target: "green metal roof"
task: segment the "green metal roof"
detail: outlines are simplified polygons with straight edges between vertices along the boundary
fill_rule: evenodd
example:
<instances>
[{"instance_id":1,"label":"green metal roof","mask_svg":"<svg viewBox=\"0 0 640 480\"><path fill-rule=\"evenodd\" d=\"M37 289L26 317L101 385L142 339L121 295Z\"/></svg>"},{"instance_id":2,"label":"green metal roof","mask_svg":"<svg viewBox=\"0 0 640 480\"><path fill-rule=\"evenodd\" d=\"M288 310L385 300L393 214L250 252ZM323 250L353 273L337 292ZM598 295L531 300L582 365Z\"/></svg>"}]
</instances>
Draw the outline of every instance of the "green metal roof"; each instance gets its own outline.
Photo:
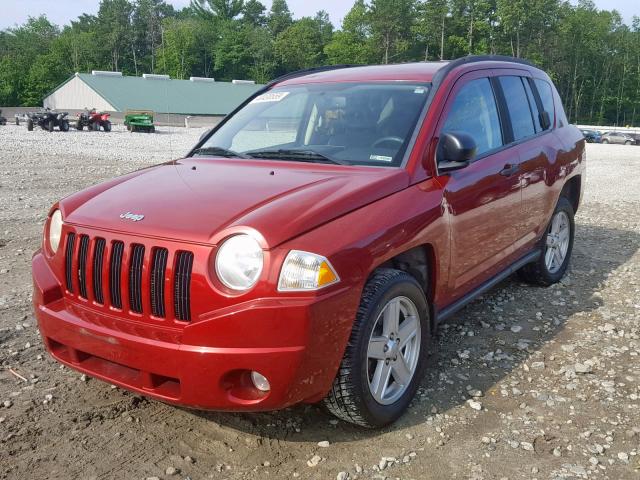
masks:
<instances>
[{"instance_id":1,"label":"green metal roof","mask_svg":"<svg viewBox=\"0 0 640 480\"><path fill-rule=\"evenodd\" d=\"M263 85L239 84L233 84L229 82L207 82L184 80L146 79L141 77L96 75L79 73L79 78L99 94L119 111L134 110L151 110L155 112L171 113L193 115L226 115L232 111L249 96L260 89Z\"/></svg>"}]
</instances>

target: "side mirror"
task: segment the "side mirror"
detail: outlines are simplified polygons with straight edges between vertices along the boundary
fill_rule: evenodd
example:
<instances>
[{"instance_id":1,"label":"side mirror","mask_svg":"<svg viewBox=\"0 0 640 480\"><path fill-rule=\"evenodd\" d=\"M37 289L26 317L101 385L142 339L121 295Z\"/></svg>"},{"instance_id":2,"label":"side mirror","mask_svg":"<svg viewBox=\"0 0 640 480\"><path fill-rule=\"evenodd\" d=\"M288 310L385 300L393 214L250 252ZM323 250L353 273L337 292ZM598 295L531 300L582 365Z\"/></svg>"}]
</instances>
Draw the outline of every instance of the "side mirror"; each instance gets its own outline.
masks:
<instances>
[{"instance_id":1,"label":"side mirror","mask_svg":"<svg viewBox=\"0 0 640 480\"><path fill-rule=\"evenodd\" d=\"M212 129L207 129L206 131L202 133L199 139L199 143L200 142L210 133Z\"/></svg>"},{"instance_id":2,"label":"side mirror","mask_svg":"<svg viewBox=\"0 0 640 480\"><path fill-rule=\"evenodd\" d=\"M543 111L539 113L539 116L540 124L543 130L548 130L551 126L551 122L550 115L547 111Z\"/></svg>"},{"instance_id":3,"label":"side mirror","mask_svg":"<svg viewBox=\"0 0 640 480\"><path fill-rule=\"evenodd\" d=\"M457 132L448 132L442 135L438 143L436 158L439 172L446 172L460 169L468 166L475 156L477 147L475 140L469 135L463 132Z\"/></svg>"}]
</instances>

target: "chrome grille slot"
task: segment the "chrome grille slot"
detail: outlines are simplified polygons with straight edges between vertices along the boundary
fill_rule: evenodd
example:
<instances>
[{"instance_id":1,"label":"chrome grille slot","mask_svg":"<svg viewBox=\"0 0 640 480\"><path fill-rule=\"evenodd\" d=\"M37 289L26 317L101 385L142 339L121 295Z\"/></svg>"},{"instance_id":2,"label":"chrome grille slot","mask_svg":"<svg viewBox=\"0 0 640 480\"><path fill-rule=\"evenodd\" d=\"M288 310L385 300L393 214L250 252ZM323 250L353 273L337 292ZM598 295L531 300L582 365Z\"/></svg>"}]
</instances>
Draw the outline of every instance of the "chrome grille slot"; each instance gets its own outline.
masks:
<instances>
[{"instance_id":1,"label":"chrome grille slot","mask_svg":"<svg viewBox=\"0 0 640 480\"><path fill-rule=\"evenodd\" d=\"M165 277L168 254L168 250L164 248L155 248L153 252L152 262L150 296L151 300L152 314L157 317L164 318L165 316Z\"/></svg>"},{"instance_id":2,"label":"chrome grille slot","mask_svg":"<svg viewBox=\"0 0 640 480\"><path fill-rule=\"evenodd\" d=\"M104 304L104 296L102 278L103 267L105 246L106 244L105 240L101 238L97 238L95 242L93 261L93 276L92 280L94 297L96 302L100 304Z\"/></svg>"},{"instance_id":3,"label":"chrome grille slot","mask_svg":"<svg viewBox=\"0 0 640 480\"><path fill-rule=\"evenodd\" d=\"M186 321L191 321L190 302L190 291L191 275L193 263L193 253L183 251L179 251L176 256L176 261L174 279L174 302L175 316L177 320Z\"/></svg>"},{"instance_id":4,"label":"chrome grille slot","mask_svg":"<svg viewBox=\"0 0 640 480\"><path fill-rule=\"evenodd\" d=\"M131 311L138 313L143 313L142 300L142 281L143 265L145 248L143 245L133 244L131 251L131 256L129 264L129 299Z\"/></svg>"},{"instance_id":5,"label":"chrome grille slot","mask_svg":"<svg viewBox=\"0 0 640 480\"><path fill-rule=\"evenodd\" d=\"M121 309L122 307L121 278L122 261L124 248L124 243L120 241L113 242L110 262L109 281L110 299L113 307Z\"/></svg>"},{"instance_id":6,"label":"chrome grille slot","mask_svg":"<svg viewBox=\"0 0 640 480\"><path fill-rule=\"evenodd\" d=\"M79 290L79 296L86 299L87 297L87 287L86 274L87 260L89 245L89 237L86 235L80 235L80 242L78 252L78 266L77 275Z\"/></svg>"},{"instance_id":7,"label":"chrome grille slot","mask_svg":"<svg viewBox=\"0 0 640 480\"><path fill-rule=\"evenodd\" d=\"M75 243L75 233L69 233L67 237L66 247L65 252L65 273L66 287L68 292L73 293L73 279L72 275L73 265L73 254Z\"/></svg>"}]
</instances>

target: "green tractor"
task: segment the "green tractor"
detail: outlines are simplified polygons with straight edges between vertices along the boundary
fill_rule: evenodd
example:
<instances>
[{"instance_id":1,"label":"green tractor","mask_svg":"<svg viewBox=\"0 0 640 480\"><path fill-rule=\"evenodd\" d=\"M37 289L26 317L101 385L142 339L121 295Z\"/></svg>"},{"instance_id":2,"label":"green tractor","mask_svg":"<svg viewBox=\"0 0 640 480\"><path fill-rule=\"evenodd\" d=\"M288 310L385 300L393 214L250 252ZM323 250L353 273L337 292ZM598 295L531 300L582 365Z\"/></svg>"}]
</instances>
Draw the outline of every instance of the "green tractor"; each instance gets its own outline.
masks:
<instances>
[{"instance_id":1,"label":"green tractor","mask_svg":"<svg viewBox=\"0 0 640 480\"><path fill-rule=\"evenodd\" d=\"M130 110L125 112L124 124L130 132L142 132L151 133L155 132L154 119L153 112L140 110L136 111Z\"/></svg>"}]
</instances>

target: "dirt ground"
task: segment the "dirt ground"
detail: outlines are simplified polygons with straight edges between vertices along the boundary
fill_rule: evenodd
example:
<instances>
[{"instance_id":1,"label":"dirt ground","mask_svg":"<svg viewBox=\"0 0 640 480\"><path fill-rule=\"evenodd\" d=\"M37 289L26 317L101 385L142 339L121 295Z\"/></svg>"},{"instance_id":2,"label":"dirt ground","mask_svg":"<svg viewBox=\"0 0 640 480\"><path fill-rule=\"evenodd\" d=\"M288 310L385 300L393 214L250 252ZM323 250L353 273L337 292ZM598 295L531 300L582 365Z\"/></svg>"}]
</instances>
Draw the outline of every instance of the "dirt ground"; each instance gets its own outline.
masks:
<instances>
[{"instance_id":1,"label":"dirt ground","mask_svg":"<svg viewBox=\"0 0 640 480\"><path fill-rule=\"evenodd\" d=\"M334 419L315 406L301 406L270 414L231 414L194 412L149 400L61 367L44 352L31 311L30 254L40 246L42 223L51 204L64 195L119 174L181 155L203 131L166 128L156 135L130 134L120 128L109 134L91 132L47 133L10 125L0 129L0 479L237 479L293 478L310 479L640 479L640 147L589 145L586 197L577 217L576 241L571 271L561 284L547 289L527 286L512 277L456 315L440 329L419 394L407 414L395 426L379 431L366 431Z\"/></svg>"}]
</instances>

